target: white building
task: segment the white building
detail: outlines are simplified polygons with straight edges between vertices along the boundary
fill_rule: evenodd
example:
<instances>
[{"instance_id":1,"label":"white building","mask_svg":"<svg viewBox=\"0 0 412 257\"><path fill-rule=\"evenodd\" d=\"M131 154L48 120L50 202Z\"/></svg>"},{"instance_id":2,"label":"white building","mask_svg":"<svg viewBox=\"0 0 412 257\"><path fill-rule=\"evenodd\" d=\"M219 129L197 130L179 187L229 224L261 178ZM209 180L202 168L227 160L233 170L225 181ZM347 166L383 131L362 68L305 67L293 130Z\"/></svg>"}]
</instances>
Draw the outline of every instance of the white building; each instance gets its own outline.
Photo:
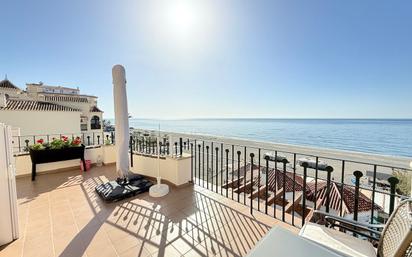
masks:
<instances>
[{"instance_id":1,"label":"white building","mask_svg":"<svg viewBox=\"0 0 412 257\"><path fill-rule=\"evenodd\" d=\"M79 88L70 88L66 87L45 85L42 83L32 83L26 84L26 90L22 90L6 79L0 81L0 122L5 123L19 129L22 136L31 135L80 134L80 133L91 134L98 134L103 132L102 117L103 112L97 107L97 96L85 95L80 94Z\"/></svg>"}]
</instances>

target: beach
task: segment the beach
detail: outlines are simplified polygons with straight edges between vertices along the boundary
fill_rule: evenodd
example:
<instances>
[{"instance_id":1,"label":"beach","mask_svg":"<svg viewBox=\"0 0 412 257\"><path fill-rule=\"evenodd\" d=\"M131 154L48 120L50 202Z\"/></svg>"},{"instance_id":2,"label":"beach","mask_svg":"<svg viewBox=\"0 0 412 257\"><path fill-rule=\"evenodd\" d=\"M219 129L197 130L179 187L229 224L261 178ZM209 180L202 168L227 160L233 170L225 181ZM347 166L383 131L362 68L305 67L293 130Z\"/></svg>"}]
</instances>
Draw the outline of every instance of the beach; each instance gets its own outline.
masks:
<instances>
[{"instance_id":1,"label":"beach","mask_svg":"<svg viewBox=\"0 0 412 257\"><path fill-rule=\"evenodd\" d=\"M394 168L404 171L411 172L410 163L412 159L405 157L389 156L359 152L330 149L284 144L266 142L236 138L224 137L209 135L168 132L162 131L161 134L167 134L170 138L170 143L178 142L181 137L186 143L188 138L193 143L201 144L201 152L203 148L203 140L205 145L211 147L212 141L214 148L219 146L219 152L223 143L223 149L229 149L229 164L231 164L232 158L232 145L234 150L234 163L236 166L237 158L237 151L241 151L241 161L242 167L244 162L244 148L246 145L246 162L250 162L250 153L254 153L254 163L259 165L259 148L261 155L260 165L264 167L265 161L263 158L264 153L277 151L277 154L285 156L289 161L288 170L293 170L293 161L296 153L296 161L301 158L309 158L315 160L317 156L319 161L323 161L334 168L332 175L332 179L336 181L341 181L343 166L344 164L344 182L349 184L353 176L353 172L357 170L361 171L366 176L366 171L373 172L376 164L376 173L392 174ZM296 164L296 174L303 174L303 168ZM321 178L326 178L326 172L318 170L318 176ZM308 176L315 176L315 169L308 169ZM282 163L277 163L277 168L282 168ZM269 166L274 166L274 162L270 162ZM220 151L218 159L221 155Z\"/></svg>"}]
</instances>

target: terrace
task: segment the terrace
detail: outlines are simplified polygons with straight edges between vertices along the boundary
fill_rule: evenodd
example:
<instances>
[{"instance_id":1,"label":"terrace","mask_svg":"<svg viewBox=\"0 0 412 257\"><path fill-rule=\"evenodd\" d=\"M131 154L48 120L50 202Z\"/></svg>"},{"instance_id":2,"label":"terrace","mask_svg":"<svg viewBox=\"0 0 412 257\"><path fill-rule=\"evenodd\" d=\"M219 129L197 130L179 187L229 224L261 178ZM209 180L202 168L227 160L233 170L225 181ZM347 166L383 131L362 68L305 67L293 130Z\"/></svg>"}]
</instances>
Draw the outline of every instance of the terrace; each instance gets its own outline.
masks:
<instances>
[{"instance_id":1,"label":"terrace","mask_svg":"<svg viewBox=\"0 0 412 257\"><path fill-rule=\"evenodd\" d=\"M171 188L171 192L165 198L152 198L146 193L130 199L114 203L105 203L95 194L94 187L101 183L115 178L113 165L94 167L88 173L75 170L43 175L40 175L34 183L27 177L17 179L20 227L21 237L0 251L0 256L133 256L244 256L275 224L280 225L292 231L297 232L295 228L258 212L251 215L247 207L201 187L192 185Z\"/></svg>"},{"instance_id":2,"label":"terrace","mask_svg":"<svg viewBox=\"0 0 412 257\"><path fill-rule=\"evenodd\" d=\"M321 210L347 218L374 224L384 224L401 200L407 197L397 190L398 184L392 174L395 169L408 174L411 170L401 167L292 152L282 151L265 146L239 145L229 142L211 141L204 138L166 138L158 146L149 134L133 133L131 137L130 152L131 170L155 178L154 162L161 161L163 179L174 172L165 162L184 162L176 176L187 175L181 184L182 179L170 177L171 192L163 198L151 198L147 192L116 203L104 203L95 192L95 186L116 178L113 162L114 136L103 135L94 141L86 140L89 145L85 153L96 162L96 154L103 153L103 167L93 166L90 171L84 172L71 168L53 167L40 173L36 181L32 182L26 174L20 174L17 183L20 229L20 238L1 249L0 256L246 256L271 228L278 225L297 235L304 224L317 219L314 211ZM19 137L14 139L17 164L28 161L20 142L25 139ZM389 175L390 186L381 187L375 182L378 171ZM360 180L365 171L371 171L372 179ZM298 162L302 158L307 161L314 160L311 166L306 162ZM101 137L111 142L103 144ZM45 137L39 135L33 138ZM160 159L155 158L159 153Z\"/></svg>"}]
</instances>

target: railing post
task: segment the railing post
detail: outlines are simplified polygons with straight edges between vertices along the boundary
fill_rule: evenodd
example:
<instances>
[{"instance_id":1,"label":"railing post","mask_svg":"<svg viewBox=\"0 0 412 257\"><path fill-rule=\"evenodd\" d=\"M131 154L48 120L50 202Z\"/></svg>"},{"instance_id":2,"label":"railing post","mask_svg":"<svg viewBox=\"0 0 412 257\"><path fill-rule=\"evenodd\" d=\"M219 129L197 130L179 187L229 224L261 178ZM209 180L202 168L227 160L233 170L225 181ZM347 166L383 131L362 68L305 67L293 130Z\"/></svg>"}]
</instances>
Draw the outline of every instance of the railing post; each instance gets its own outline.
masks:
<instances>
[{"instance_id":1,"label":"railing post","mask_svg":"<svg viewBox=\"0 0 412 257\"><path fill-rule=\"evenodd\" d=\"M306 197L307 191L306 189L307 173L308 164L309 163L305 162L300 165L303 167L303 187L302 204L302 227L304 226L306 217Z\"/></svg>"},{"instance_id":2,"label":"railing post","mask_svg":"<svg viewBox=\"0 0 412 257\"><path fill-rule=\"evenodd\" d=\"M326 198L327 196L326 203L326 212L329 213L330 205L330 193L331 187L330 189L331 183L331 174L333 171L333 167L329 166L328 165L325 169L327 173L327 187Z\"/></svg>"},{"instance_id":3,"label":"railing post","mask_svg":"<svg viewBox=\"0 0 412 257\"><path fill-rule=\"evenodd\" d=\"M26 147L25 151L29 151L29 141L27 138L25 141Z\"/></svg>"},{"instance_id":4,"label":"railing post","mask_svg":"<svg viewBox=\"0 0 412 257\"><path fill-rule=\"evenodd\" d=\"M282 204L282 221L285 222L285 216L286 198L286 166L288 162L288 161L285 157L282 161L283 165L283 181L282 189L283 187Z\"/></svg>"},{"instance_id":5,"label":"railing post","mask_svg":"<svg viewBox=\"0 0 412 257\"><path fill-rule=\"evenodd\" d=\"M168 156L170 153L170 144L168 141L166 144L166 152ZM192 146L192 143L191 144Z\"/></svg>"},{"instance_id":6,"label":"railing post","mask_svg":"<svg viewBox=\"0 0 412 257\"><path fill-rule=\"evenodd\" d=\"M389 215L391 215L394 209L395 200L396 192L396 187L399 182L399 179L395 177L391 177L387 179L390 184L390 198L389 211Z\"/></svg>"},{"instance_id":7,"label":"railing post","mask_svg":"<svg viewBox=\"0 0 412 257\"><path fill-rule=\"evenodd\" d=\"M106 135L106 141L109 141L109 135Z\"/></svg>"},{"instance_id":8,"label":"railing post","mask_svg":"<svg viewBox=\"0 0 412 257\"><path fill-rule=\"evenodd\" d=\"M131 135L129 140L130 150L130 162L132 168L133 166L133 138Z\"/></svg>"},{"instance_id":9,"label":"railing post","mask_svg":"<svg viewBox=\"0 0 412 257\"><path fill-rule=\"evenodd\" d=\"M100 135L97 135L98 146L99 144L100 146Z\"/></svg>"},{"instance_id":10,"label":"railing post","mask_svg":"<svg viewBox=\"0 0 412 257\"><path fill-rule=\"evenodd\" d=\"M111 140L112 144L115 144L115 136L112 130L111 135Z\"/></svg>"},{"instance_id":11,"label":"railing post","mask_svg":"<svg viewBox=\"0 0 412 257\"><path fill-rule=\"evenodd\" d=\"M362 172L357 170L353 174L355 177L355 188L354 211L354 220L357 221L358 217L359 193L360 187L359 189L360 183L360 179L363 175L363 173Z\"/></svg>"},{"instance_id":12,"label":"railing post","mask_svg":"<svg viewBox=\"0 0 412 257\"><path fill-rule=\"evenodd\" d=\"M88 146L90 146L90 136L88 134L87 138Z\"/></svg>"}]
</instances>

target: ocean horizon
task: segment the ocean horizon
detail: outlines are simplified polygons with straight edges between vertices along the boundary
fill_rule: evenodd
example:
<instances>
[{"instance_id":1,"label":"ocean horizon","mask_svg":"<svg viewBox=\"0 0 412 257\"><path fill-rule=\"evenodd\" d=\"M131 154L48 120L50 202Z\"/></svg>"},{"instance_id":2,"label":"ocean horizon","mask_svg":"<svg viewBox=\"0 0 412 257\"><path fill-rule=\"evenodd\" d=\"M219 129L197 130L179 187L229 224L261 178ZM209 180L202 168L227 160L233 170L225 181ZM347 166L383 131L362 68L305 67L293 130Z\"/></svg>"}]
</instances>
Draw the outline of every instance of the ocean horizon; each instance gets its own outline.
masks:
<instances>
[{"instance_id":1,"label":"ocean horizon","mask_svg":"<svg viewBox=\"0 0 412 257\"><path fill-rule=\"evenodd\" d=\"M130 121L130 127L149 130L157 130L159 125L162 131L196 134L204 134L222 137L230 137L276 143L341 150L353 151L394 156L412 157L412 119L297 119L281 118L277 119L271 118L210 118L188 119L172 119L168 120L152 119L138 119L132 118ZM115 120L110 119L112 123Z\"/></svg>"}]
</instances>

